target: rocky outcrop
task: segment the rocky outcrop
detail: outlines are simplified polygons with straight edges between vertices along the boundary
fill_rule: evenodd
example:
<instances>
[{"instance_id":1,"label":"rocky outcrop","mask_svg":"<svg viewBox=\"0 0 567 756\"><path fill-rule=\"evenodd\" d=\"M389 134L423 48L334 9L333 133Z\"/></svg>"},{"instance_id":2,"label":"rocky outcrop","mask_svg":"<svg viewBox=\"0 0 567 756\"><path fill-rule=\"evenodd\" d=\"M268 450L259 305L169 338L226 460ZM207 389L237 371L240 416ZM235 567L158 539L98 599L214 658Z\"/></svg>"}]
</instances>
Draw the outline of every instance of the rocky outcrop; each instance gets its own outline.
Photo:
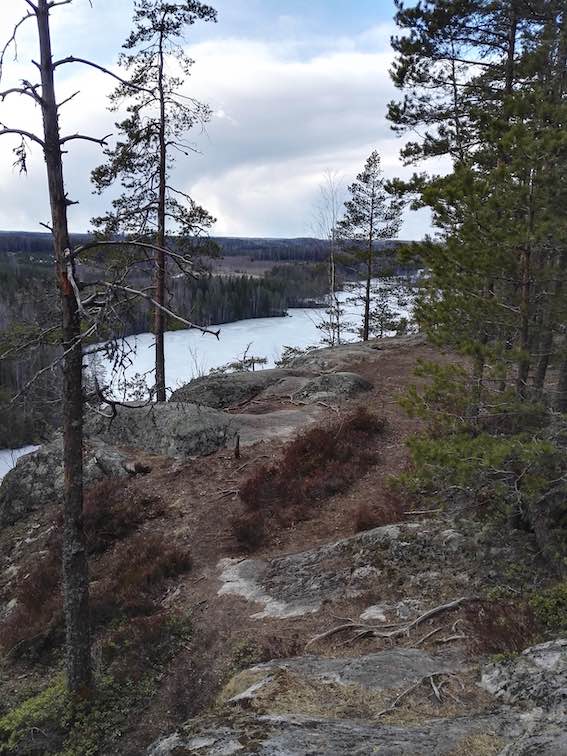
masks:
<instances>
[{"instance_id":1,"label":"rocky outcrop","mask_svg":"<svg viewBox=\"0 0 567 756\"><path fill-rule=\"evenodd\" d=\"M349 372L337 372L320 375L307 381L302 387L297 389L292 395L294 400L301 400L310 402L323 401L334 401L351 398L359 393L370 390L373 385L357 374Z\"/></svg>"},{"instance_id":2,"label":"rocky outcrop","mask_svg":"<svg viewBox=\"0 0 567 756\"><path fill-rule=\"evenodd\" d=\"M306 371L288 371L284 369L267 369L267 370L235 372L226 374L213 374L195 379L173 392L169 402L187 402L214 408L221 409L232 407L249 400L256 396L269 387L291 374L301 376Z\"/></svg>"},{"instance_id":3,"label":"rocky outcrop","mask_svg":"<svg viewBox=\"0 0 567 756\"><path fill-rule=\"evenodd\" d=\"M321 691L325 685L349 686L351 695L353 686L366 693L384 691L398 688L402 689L432 675L455 674L460 671L462 665L417 649L395 649L353 657L329 658L309 655L293 658L276 660L254 666L236 675L222 692L219 701L242 704L246 701L260 711L263 707L263 700L268 689L279 685L279 681L294 679L297 685L319 686ZM273 688L269 696L276 695Z\"/></svg>"},{"instance_id":4,"label":"rocky outcrop","mask_svg":"<svg viewBox=\"0 0 567 756\"><path fill-rule=\"evenodd\" d=\"M417 726L378 726L356 720L336 720L305 716L278 715L256 717L244 715L226 724L219 722L196 722L183 733L177 733L154 744L148 752L148 756L173 756L177 754L206 754L210 756L224 756L232 753L242 756L302 756L309 754L320 756L370 756L377 753L386 756L415 756L420 753L438 756L490 756L500 753L499 746L507 742L501 734L509 728L509 724L498 717L489 715L476 718L464 717L454 721L436 720Z\"/></svg>"},{"instance_id":5,"label":"rocky outcrop","mask_svg":"<svg viewBox=\"0 0 567 756\"><path fill-rule=\"evenodd\" d=\"M383 352L394 349L403 349L412 348L426 342L425 337L419 334L413 334L408 336L377 339L372 339L366 342L361 342L342 344L337 346L310 350L305 353L294 358L291 363L291 367L327 372L344 370L357 361L368 363L383 359Z\"/></svg>"},{"instance_id":6,"label":"rocky outcrop","mask_svg":"<svg viewBox=\"0 0 567 756\"><path fill-rule=\"evenodd\" d=\"M235 437L236 431L230 415L210 408L191 404L170 402L142 407L118 407L114 417L106 418L98 414L90 417L86 426L87 436L99 438L109 444L143 449L147 452L182 458L207 454L225 446Z\"/></svg>"},{"instance_id":7,"label":"rocky outcrop","mask_svg":"<svg viewBox=\"0 0 567 756\"><path fill-rule=\"evenodd\" d=\"M172 393L170 402L188 402L217 409L234 408L247 404L251 399L264 400L285 399L297 402L308 402L326 401L338 403L372 388L371 384L359 375L349 372L336 372L319 375L311 370L288 368L281 368L247 372L237 372L219 375L214 374L196 379Z\"/></svg>"},{"instance_id":8,"label":"rocky outcrop","mask_svg":"<svg viewBox=\"0 0 567 756\"><path fill-rule=\"evenodd\" d=\"M64 478L63 469L63 448L61 436L57 436L54 440L32 453L21 457L14 468L7 473L0 484L0 526L13 524L33 510L40 509L62 498ZM85 445L84 462L84 485L88 486L105 477L124 477L128 475L128 458L122 453L99 439L92 439Z\"/></svg>"},{"instance_id":9,"label":"rocky outcrop","mask_svg":"<svg viewBox=\"0 0 567 756\"><path fill-rule=\"evenodd\" d=\"M518 659L488 665L482 672L482 683L463 692L462 676L467 674L466 668L450 657L435 656L419 649L391 649L354 658L327 658L307 656L259 664L236 675L222 692L214 712L191 721L178 732L157 741L148 749L148 756L172 756L177 753L282 756L368 754L379 753L391 756L429 754L452 756L524 756L567 753L567 732L565 702L566 641L556 641L526 650ZM441 690L454 680L465 702L456 695L444 697Z\"/></svg>"},{"instance_id":10,"label":"rocky outcrop","mask_svg":"<svg viewBox=\"0 0 567 756\"><path fill-rule=\"evenodd\" d=\"M260 606L250 614L255 619L292 617L318 612L324 602L353 598L388 582L387 575L395 571L403 572L407 580L404 590L408 607L397 607L394 612L400 616L411 608L415 608L422 593L420 581L440 578L442 569L448 571L443 581L445 585L454 585L455 594L465 592L471 579L464 569L467 557L462 538L456 531L445 529L440 530L415 523L402 525L388 525L306 551L265 560L261 559L224 559L219 563L220 595L234 595ZM463 559L463 573L454 567ZM453 565L447 570L448 556L453 556Z\"/></svg>"}]
</instances>

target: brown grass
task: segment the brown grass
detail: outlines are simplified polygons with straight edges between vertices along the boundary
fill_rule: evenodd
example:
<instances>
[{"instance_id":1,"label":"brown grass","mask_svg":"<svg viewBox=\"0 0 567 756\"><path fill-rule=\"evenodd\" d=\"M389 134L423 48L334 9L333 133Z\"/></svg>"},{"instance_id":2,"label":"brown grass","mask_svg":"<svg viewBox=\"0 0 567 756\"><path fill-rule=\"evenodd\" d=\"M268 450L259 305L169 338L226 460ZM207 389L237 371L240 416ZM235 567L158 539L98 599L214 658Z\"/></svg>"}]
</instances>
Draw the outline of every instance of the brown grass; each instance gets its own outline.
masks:
<instances>
[{"instance_id":1,"label":"brown grass","mask_svg":"<svg viewBox=\"0 0 567 756\"><path fill-rule=\"evenodd\" d=\"M403 518L405 508L401 499L398 495L392 492L388 497L388 499L372 506L367 503L360 504L355 512L354 519L354 532L360 532L390 524L400 522Z\"/></svg>"},{"instance_id":2,"label":"brown grass","mask_svg":"<svg viewBox=\"0 0 567 756\"><path fill-rule=\"evenodd\" d=\"M92 555L90 571L91 623L95 631L116 618L148 617L159 611L158 601L166 580L191 570L192 560L187 549L159 532L150 533L135 530L164 511L159 499L129 495L126 489L104 482L92 488L85 496L85 525L88 553ZM0 624L0 647L10 655L37 658L60 645L63 640L63 611L61 566L61 520L58 514L54 531L47 544L47 551L30 559L25 576L18 584L15 591L16 607Z\"/></svg>"},{"instance_id":3,"label":"brown grass","mask_svg":"<svg viewBox=\"0 0 567 756\"><path fill-rule=\"evenodd\" d=\"M252 551L264 542L271 525L279 528L289 527L295 523L310 518L318 504L334 494L344 492L377 461L377 454L372 448L375 437L384 431L385 421L369 413L364 408L359 408L350 414L325 427L317 427L306 431L286 445L282 458L275 464L261 464L242 484L239 492L243 507L242 512L234 517L231 523L234 536L242 549Z\"/></svg>"},{"instance_id":4,"label":"brown grass","mask_svg":"<svg viewBox=\"0 0 567 756\"><path fill-rule=\"evenodd\" d=\"M468 605L465 609L465 618L468 628L467 634L469 638L468 645L470 652L477 654L519 653L536 641L541 634L541 629L533 611L525 604L502 601L478 601Z\"/></svg>"}]
</instances>

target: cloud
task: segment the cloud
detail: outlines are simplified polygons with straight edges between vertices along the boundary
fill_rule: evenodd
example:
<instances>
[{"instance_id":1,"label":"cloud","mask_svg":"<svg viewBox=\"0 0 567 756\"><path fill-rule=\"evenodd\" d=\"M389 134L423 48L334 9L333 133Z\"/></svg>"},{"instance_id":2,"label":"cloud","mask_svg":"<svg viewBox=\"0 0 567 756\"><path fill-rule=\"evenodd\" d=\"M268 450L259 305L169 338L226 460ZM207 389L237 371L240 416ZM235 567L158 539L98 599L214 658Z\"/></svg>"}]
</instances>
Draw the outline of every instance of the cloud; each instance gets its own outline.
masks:
<instances>
[{"instance_id":1,"label":"cloud","mask_svg":"<svg viewBox=\"0 0 567 756\"><path fill-rule=\"evenodd\" d=\"M311 218L325 170L337 170L348 184L359 171L372 148L380 150L386 176L407 175L398 158L400 142L393 136L385 119L387 102L397 95L387 73L393 60L388 41L392 25L375 23L356 34L342 34L339 30L303 33L299 13L279 14L273 15L274 34L257 30L253 37L223 34L220 23L208 37L202 28L199 41L187 49L196 62L185 92L210 104L215 115L205 132L196 131L191 138L199 152L176 164L175 181L219 218L214 232L221 235L298 236L313 234ZM46 220L48 209L40 151L36 149L29 175L22 179L13 174L10 146L0 141L0 228L37 228L39 220ZM100 136L112 130L114 116L106 111L105 97L113 85L95 71L69 66L60 82L59 100L80 88L81 92L62 112L62 128L66 133L79 132ZM71 209L71 225L76 230L87 229L90 217L100 212L111 200L94 197L88 184L89 171L102 159L96 146L73 143L64 164L70 196L81 204ZM82 8L75 16L62 13L54 34L61 54L93 54L94 40L100 39L100 17ZM14 100L0 107L0 120L39 126L39 113L25 103ZM112 45L119 30L123 38L129 14L113 4L102 6ZM401 232L407 238L421 237L428 228L427 216L412 213ZM23 76L25 57L23 53L12 75ZM111 57L108 47L103 47L103 64L110 65ZM22 40L24 53L31 49L33 36ZM65 50L65 40L73 39L73 49ZM80 24L89 18L90 28Z\"/></svg>"}]
</instances>

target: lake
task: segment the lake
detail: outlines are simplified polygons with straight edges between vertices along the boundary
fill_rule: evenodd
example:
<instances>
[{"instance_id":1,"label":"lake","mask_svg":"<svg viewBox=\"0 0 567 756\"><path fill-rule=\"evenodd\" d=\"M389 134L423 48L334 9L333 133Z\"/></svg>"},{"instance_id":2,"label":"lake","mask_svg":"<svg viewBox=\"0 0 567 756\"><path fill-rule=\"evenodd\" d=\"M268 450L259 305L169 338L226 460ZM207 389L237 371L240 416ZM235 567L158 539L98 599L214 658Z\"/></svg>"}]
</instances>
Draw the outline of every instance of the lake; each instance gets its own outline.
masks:
<instances>
[{"instance_id":1,"label":"lake","mask_svg":"<svg viewBox=\"0 0 567 756\"><path fill-rule=\"evenodd\" d=\"M195 377L206 374L212 369L237 360L248 349L248 354L267 358L267 364L261 367L273 367L286 345L301 349L321 344L322 332L318 327L326 316L322 308L289 309L289 315L284 317L249 319L211 327L220 329L219 339L195 330L181 330L165 333L166 382L171 391ZM112 385L112 393L115 399L132 399L131 381L135 381L144 388L153 385L154 347L154 337L150 332L123 339L125 358L120 368L114 370L101 354L89 359L101 381ZM31 445L20 449L0 449L0 479L12 468L19 457L38 448ZM362 315L362 305L355 305L346 301L353 294L349 292L339 292L339 298L345 311L344 321L359 327ZM412 306L410 297L408 304L391 303L392 309L403 316L410 317ZM357 341L358 335L354 333L344 333L344 341Z\"/></svg>"}]
</instances>

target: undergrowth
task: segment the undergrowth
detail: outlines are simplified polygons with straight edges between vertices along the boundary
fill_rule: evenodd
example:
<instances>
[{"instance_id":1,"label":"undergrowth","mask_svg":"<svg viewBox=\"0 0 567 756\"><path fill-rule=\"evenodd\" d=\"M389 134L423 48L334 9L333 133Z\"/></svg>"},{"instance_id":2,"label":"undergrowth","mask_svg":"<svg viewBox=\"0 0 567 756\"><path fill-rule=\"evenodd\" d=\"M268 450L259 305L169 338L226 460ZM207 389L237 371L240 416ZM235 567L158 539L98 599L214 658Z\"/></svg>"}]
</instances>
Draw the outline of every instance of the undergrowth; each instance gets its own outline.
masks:
<instances>
[{"instance_id":1,"label":"undergrowth","mask_svg":"<svg viewBox=\"0 0 567 756\"><path fill-rule=\"evenodd\" d=\"M90 699L79 704L73 703L67 691L63 676L59 675L42 691L30 697L0 717L0 754L21 753L57 753L61 756L90 756L115 752L115 745L122 737L135 712L138 717L140 711L157 691L160 679L160 671L173 657L190 636L190 625L187 619L179 616L168 617L163 614L150 618L140 618L131 623L117 626L100 644L105 658L105 671L97 676L95 692Z\"/></svg>"},{"instance_id":2,"label":"undergrowth","mask_svg":"<svg viewBox=\"0 0 567 756\"><path fill-rule=\"evenodd\" d=\"M472 602L465 607L465 621L467 625L467 642L469 650L475 654L504 654L519 653L527 647L540 640L543 629L535 613L527 601L520 602L494 601L485 600Z\"/></svg>"},{"instance_id":3,"label":"undergrowth","mask_svg":"<svg viewBox=\"0 0 567 756\"><path fill-rule=\"evenodd\" d=\"M129 492L117 492L115 481L111 487L106 483L97 484L85 497L85 526L88 551L93 557L90 564L90 595L91 623L95 633L112 622L126 618L148 617L160 611L159 601L166 579L191 570L191 558L186 548L167 538L160 531L148 532L142 528L145 522L163 512L163 507L158 500L131 496ZM32 660L39 660L49 651L57 652L63 641L63 611L61 569L61 524L57 523L48 542L46 551L32 557L24 567L24 577L18 581L13 595L17 606L0 624L0 646L8 658L26 657Z\"/></svg>"},{"instance_id":4,"label":"undergrowth","mask_svg":"<svg viewBox=\"0 0 567 756\"><path fill-rule=\"evenodd\" d=\"M345 491L377 461L374 439L384 431L385 421L369 413L362 407L324 427L317 427L306 431L286 445L282 457L277 463L259 465L243 483L239 492L243 510L231 520L234 537L242 548L252 551L264 542L272 528L286 528L296 522L310 518L315 508L328 497Z\"/></svg>"},{"instance_id":5,"label":"undergrowth","mask_svg":"<svg viewBox=\"0 0 567 756\"><path fill-rule=\"evenodd\" d=\"M514 390L498 388L498 382L486 379L481 386L463 367L456 365L442 366L431 363L421 363L416 373L429 381L420 389L413 387L400 402L408 413L424 420L424 431L410 439L411 467L397 480L404 493L426 499L425 504L459 511L495 520L505 527L520 528L534 532L541 550L553 568L561 574L567 574L567 422L566 417L550 411L541 398L518 399Z\"/></svg>"}]
</instances>

